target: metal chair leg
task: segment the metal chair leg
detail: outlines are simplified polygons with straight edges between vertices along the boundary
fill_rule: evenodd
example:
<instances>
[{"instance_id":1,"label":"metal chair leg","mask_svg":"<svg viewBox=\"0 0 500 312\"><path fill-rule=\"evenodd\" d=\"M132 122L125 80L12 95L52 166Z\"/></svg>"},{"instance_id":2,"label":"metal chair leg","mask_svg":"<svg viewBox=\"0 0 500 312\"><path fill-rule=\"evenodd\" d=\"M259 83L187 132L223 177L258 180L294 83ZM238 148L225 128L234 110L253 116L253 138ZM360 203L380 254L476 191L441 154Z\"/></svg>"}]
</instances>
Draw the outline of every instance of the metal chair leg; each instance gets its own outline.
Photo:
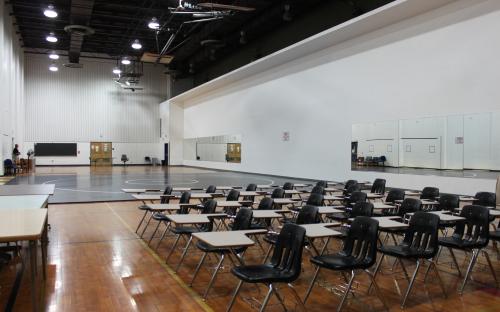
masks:
<instances>
[{"instance_id":1,"label":"metal chair leg","mask_svg":"<svg viewBox=\"0 0 500 312\"><path fill-rule=\"evenodd\" d=\"M166 258L165 262L169 262L168 261L170 257L173 253L178 243L181 236L181 235L178 234L174 243L169 253Z\"/></svg>"},{"instance_id":2,"label":"metal chair leg","mask_svg":"<svg viewBox=\"0 0 500 312\"><path fill-rule=\"evenodd\" d=\"M263 302L259 311L259 312L263 312L265 309L270 299L271 295L273 291L273 289L272 285L273 284L269 285L269 290Z\"/></svg>"},{"instance_id":3,"label":"metal chair leg","mask_svg":"<svg viewBox=\"0 0 500 312\"><path fill-rule=\"evenodd\" d=\"M153 216L153 213L151 213L150 217L149 217L147 222L142 231L140 237L141 238L143 237L145 232L149 225Z\"/></svg>"},{"instance_id":4,"label":"metal chair leg","mask_svg":"<svg viewBox=\"0 0 500 312\"><path fill-rule=\"evenodd\" d=\"M225 256L224 254L221 254L221 257L219 262L213 273L208 285L205 291L203 298L203 300L207 300L206 299L214 281L217 274L224 260Z\"/></svg>"},{"instance_id":5,"label":"metal chair leg","mask_svg":"<svg viewBox=\"0 0 500 312\"><path fill-rule=\"evenodd\" d=\"M276 296L281 305L285 311L289 311L288 310L284 302L283 298L280 293L277 287L272 284L273 285L271 285Z\"/></svg>"},{"instance_id":6,"label":"metal chair leg","mask_svg":"<svg viewBox=\"0 0 500 312\"><path fill-rule=\"evenodd\" d=\"M266 263L268 259L272 249L273 249L274 246L271 243L266 253L263 263Z\"/></svg>"},{"instance_id":7,"label":"metal chair leg","mask_svg":"<svg viewBox=\"0 0 500 312\"><path fill-rule=\"evenodd\" d=\"M148 241L148 246L150 245L155 235L158 230L161 223L160 220L157 224L157 227L156 225L155 229L150 238Z\"/></svg>"},{"instance_id":8,"label":"metal chair leg","mask_svg":"<svg viewBox=\"0 0 500 312\"><path fill-rule=\"evenodd\" d=\"M467 281L472 270L472 269L474 266L478 256L479 252L478 250L474 249L473 252L473 254L469 263L464 279L461 287L459 291L459 294L462 295Z\"/></svg>"},{"instance_id":9,"label":"metal chair leg","mask_svg":"<svg viewBox=\"0 0 500 312\"><path fill-rule=\"evenodd\" d=\"M311 292L317 278L321 267L317 266L315 273L311 282L306 293L304 300L303 299L304 304L305 304Z\"/></svg>"},{"instance_id":10,"label":"metal chair leg","mask_svg":"<svg viewBox=\"0 0 500 312\"><path fill-rule=\"evenodd\" d=\"M208 254L208 253L205 252L202 256L196 268L190 283L189 282L189 286L192 286L197 275L200 269Z\"/></svg>"},{"instance_id":11,"label":"metal chair leg","mask_svg":"<svg viewBox=\"0 0 500 312\"><path fill-rule=\"evenodd\" d=\"M142 218L137 227L135 231L135 233L138 233L139 230L148 212L147 209L144 213Z\"/></svg>"},{"instance_id":12,"label":"metal chair leg","mask_svg":"<svg viewBox=\"0 0 500 312\"><path fill-rule=\"evenodd\" d=\"M355 272L353 269L351 273L351 277L350 279L347 287L339 305L337 309L337 312L341 311L347 297L351 289L353 281L355 277Z\"/></svg>"},{"instance_id":13,"label":"metal chair leg","mask_svg":"<svg viewBox=\"0 0 500 312\"><path fill-rule=\"evenodd\" d=\"M410 282L410 279L408 273L404 264L401 258L397 258L397 259L401 266L405 276L408 282Z\"/></svg>"},{"instance_id":14,"label":"metal chair leg","mask_svg":"<svg viewBox=\"0 0 500 312\"><path fill-rule=\"evenodd\" d=\"M431 266L433 267L435 272L438 279L438 281L445 297L446 299L447 295L446 290L444 285L443 280L442 280L438 270L437 265L432 258L430 261L429 259L430 264L429 265L429 269ZM425 278L424 281L425 283Z\"/></svg>"},{"instance_id":15,"label":"metal chair leg","mask_svg":"<svg viewBox=\"0 0 500 312\"><path fill-rule=\"evenodd\" d=\"M377 275L380 268L382 262L385 255L383 254L381 254L381 256L377 264L373 273L373 278L368 288L367 293L369 296L373 282L375 279Z\"/></svg>"},{"instance_id":16,"label":"metal chair leg","mask_svg":"<svg viewBox=\"0 0 500 312\"><path fill-rule=\"evenodd\" d=\"M192 237L191 235L186 245L180 260L175 270L176 273L179 269L186 255L190 245L192 241Z\"/></svg>"},{"instance_id":17,"label":"metal chair leg","mask_svg":"<svg viewBox=\"0 0 500 312\"><path fill-rule=\"evenodd\" d=\"M495 271L493 267L489 256L485 249L481 250L483 254L484 254L487 261L490 269L492 273L493 277L495 281L495 283L498 287L498 280Z\"/></svg>"},{"instance_id":18,"label":"metal chair leg","mask_svg":"<svg viewBox=\"0 0 500 312\"><path fill-rule=\"evenodd\" d=\"M460 268L460 267L454 253L452 248L448 247L448 249L452 257L452 259L455 265L458 272L459 277L463 276L462 275Z\"/></svg>"},{"instance_id":19,"label":"metal chair leg","mask_svg":"<svg viewBox=\"0 0 500 312\"><path fill-rule=\"evenodd\" d=\"M421 264L420 260L417 260L416 267L411 280L404 296L403 300L401 304L401 308L404 308L405 306L408 295L409 295L412 288L417 275L419 269Z\"/></svg>"},{"instance_id":20,"label":"metal chair leg","mask_svg":"<svg viewBox=\"0 0 500 312\"><path fill-rule=\"evenodd\" d=\"M243 283L243 280L240 280L236 288L234 293L233 294L232 298L227 308L226 312L229 312L231 310L235 300L240 290Z\"/></svg>"},{"instance_id":21,"label":"metal chair leg","mask_svg":"<svg viewBox=\"0 0 500 312\"><path fill-rule=\"evenodd\" d=\"M370 278L371 282L371 285L373 285L375 290L375 292L377 296L382 303L384 307L384 308L388 310L388 308L386 304L381 295L380 289L379 288L374 278L374 276L367 268L365 271Z\"/></svg>"},{"instance_id":22,"label":"metal chair leg","mask_svg":"<svg viewBox=\"0 0 500 312\"><path fill-rule=\"evenodd\" d=\"M161 243L165 237L168 232L169 228L169 224L167 224L165 229L163 233L162 234L162 235L155 248L155 251L157 251Z\"/></svg>"},{"instance_id":23,"label":"metal chair leg","mask_svg":"<svg viewBox=\"0 0 500 312\"><path fill-rule=\"evenodd\" d=\"M287 285L291 290L294 297L302 310L305 311L307 310L302 300L298 294L296 290L291 283L287 283Z\"/></svg>"}]
</instances>

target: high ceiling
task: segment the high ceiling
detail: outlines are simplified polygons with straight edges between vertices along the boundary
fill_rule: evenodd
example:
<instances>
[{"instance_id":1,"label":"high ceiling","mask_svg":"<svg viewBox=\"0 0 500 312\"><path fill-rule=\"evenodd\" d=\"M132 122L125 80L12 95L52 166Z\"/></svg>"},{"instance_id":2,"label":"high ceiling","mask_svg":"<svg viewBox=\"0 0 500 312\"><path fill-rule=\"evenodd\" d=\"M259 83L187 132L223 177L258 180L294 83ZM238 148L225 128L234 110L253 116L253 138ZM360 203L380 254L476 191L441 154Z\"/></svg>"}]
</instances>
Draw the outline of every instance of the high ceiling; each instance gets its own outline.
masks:
<instances>
[{"instance_id":1,"label":"high ceiling","mask_svg":"<svg viewBox=\"0 0 500 312\"><path fill-rule=\"evenodd\" d=\"M10 0L18 29L22 38L23 46L32 52L47 53L53 50L65 51L71 62L77 62L81 52L117 59L127 56L140 59L143 53L167 54L173 56L171 67L189 73L189 67L200 63L214 61L216 54L226 56L230 55L249 42L258 40L276 28L286 27L299 17L308 14L326 3L341 2L353 7L353 17L392 1L390 0L286 0L282 1L264 0L215 1L203 0L182 1L185 11L203 11L221 15L221 18L204 22L186 23L195 20L210 18L213 16L195 17L191 14L173 14L172 9L179 11L179 0ZM91 27L91 34L80 36L79 32L71 33L64 29L69 25L81 25ZM200 3L212 3L233 5L243 7L231 9L200 7ZM53 5L58 14L56 18L48 18L42 13L48 5ZM153 16L160 20L161 30L157 32L147 27ZM47 42L45 38L52 31L58 39L57 43ZM131 43L137 38L142 45L142 50L131 49Z\"/></svg>"}]
</instances>

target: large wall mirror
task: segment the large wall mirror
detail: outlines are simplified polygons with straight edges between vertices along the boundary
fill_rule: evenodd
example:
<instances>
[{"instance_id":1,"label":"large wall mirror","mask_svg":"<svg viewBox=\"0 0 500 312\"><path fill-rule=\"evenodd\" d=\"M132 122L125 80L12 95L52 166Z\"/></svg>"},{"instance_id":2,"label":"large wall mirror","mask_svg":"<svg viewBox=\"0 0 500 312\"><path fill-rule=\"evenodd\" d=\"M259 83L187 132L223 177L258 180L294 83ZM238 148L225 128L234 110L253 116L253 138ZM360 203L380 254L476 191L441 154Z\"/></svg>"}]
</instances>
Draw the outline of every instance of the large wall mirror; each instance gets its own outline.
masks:
<instances>
[{"instance_id":1,"label":"large wall mirror","mask_svg":"<svg viewBox=\"0 0 500 312\"><path fill-rule=\"evenodd\" d=\"M216 136L193 138L184 139L184 159L187 160L222 162L241 163L241 135L222 135L220 136Z\"/></svg>"},{"instance_id":2,"label":"large wall mirror","mask_svg":"<svg viewBox=\"0 0 500 312\"><path fill-rule=\"evenodd\" d=\"M352 124L351 156L351 164L352 170L398 172L393 168L430 169L442 169L465 170L469 169L484 170L500 170L500 111L484 113L420 118Z\"/></svg>"}]
</instances>

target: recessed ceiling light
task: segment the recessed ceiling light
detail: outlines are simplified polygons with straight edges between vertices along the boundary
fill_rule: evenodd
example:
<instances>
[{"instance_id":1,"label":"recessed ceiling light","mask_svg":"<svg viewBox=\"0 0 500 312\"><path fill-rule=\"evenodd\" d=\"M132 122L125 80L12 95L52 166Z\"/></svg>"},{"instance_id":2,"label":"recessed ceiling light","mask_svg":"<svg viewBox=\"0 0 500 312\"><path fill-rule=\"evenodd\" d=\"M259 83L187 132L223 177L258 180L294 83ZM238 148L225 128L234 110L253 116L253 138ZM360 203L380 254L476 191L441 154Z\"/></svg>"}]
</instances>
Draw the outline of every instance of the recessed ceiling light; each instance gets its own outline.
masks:
<instances>
[{"instance_id":1,"label":"recessed ceiling light","mask_svg":"<svg viewBox=\"0 0 500 312\"><path fill-rule=\"evenodd\" d=\"M149 23L148 26L151 29L158 30L160 26L159 22L158 22L157 18L153 17Z\"/></svg>"},{"instance_id":2,"label":"recessed ceiling light","mask_svg":"<svg viewBox=\"0 0 500 312\"><path fill-rule=\"evenodd\" d=\"M127 58L123 58L121 61L122 64L127 65L131 64L131 61Z\"/></svg>"},{"instance_id":3,"label":"recessed ceiling light","mask_svg":"<svg viewBox=\"0 0 500 312\"><path fill-rule=\"evenodd\" d=\"M48 6L44 11L44 15L47 17L51 18L55 18L59 15L58 14L54 9L54 6L52 5L48 5Z\"/></svg>"},{"instance_id":4,"label":"recessed ceiling light","mask_svg":"<svg viewBox=\"0 0 500 312\"><path fill-rule=\"evenodd\" d=\"M53 63L49 66L49 70L53 72L57 72L58 70L58 66L54 63Z\"/></svg>"},{"instance_id":5,"label":"recessed ceiling light","mask_svg":"<svg viewBox=\"0 0 500 312\"><path fill-rule=\"evenodd\" d=\"M118 75L121 74L122 70L121 72L120 68L116 67L113 69L113 73Z\"/></svg>"},{"instance_id":6,"label":"recessed ceiling light","mask_svg":"<svg viewBox=\"0 0 500 312\"><path fill-rule=\"evenodd\" d=\"M52 32L50 32L50 33L46 38L47 41L50 42L54 43L58 41L57 37L54 36L56 35Z\"/></svg>"},{"instance_id":7,"label":"recessed ceiling light","mask_svg":"<svg viewBox=\"0 0 500 312\"><path fill-rule=\"evenodd\" d=\"M59 59L59 55L54 52L53 52L49 54L49 58L53 60L57 60Z\"/></svg>"},{"instance_id":8,"label":"recessed ceiling light","mask_svg":"<svg viewBox=\"0 0 500 312\"><path fill-rule=\"evenodd\" d=\"M135 39L131 46L133 47L131 48L138 50L142 48L142 46L138 39Z\"/></svg>"}]
</instances>

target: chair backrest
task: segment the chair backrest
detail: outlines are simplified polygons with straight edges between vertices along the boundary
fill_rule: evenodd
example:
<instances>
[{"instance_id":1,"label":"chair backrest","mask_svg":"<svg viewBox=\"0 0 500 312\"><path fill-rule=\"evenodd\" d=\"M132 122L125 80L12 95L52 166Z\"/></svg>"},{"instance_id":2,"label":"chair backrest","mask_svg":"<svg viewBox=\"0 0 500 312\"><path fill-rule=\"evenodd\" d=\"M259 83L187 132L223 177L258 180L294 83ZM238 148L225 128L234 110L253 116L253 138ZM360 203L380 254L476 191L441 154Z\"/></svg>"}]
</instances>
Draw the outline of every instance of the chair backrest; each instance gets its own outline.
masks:
<instances>
[{"instance_id":1,"label":"chair backrest","mask_svg":"<svg viewBox=\"0 0 500 312\"><path fill-rule=\"evenodd\" d=\"M350 218L355 218L359 216L365 216L370 217L372 216L374 207L372 203L366 202L357 202L353 207L350 213Z\"/></svg>"},{"instance_id":2,"label":"chair backrest","mask_svg":"<svg viewBox=\"0 0 500 312\"><path fill-rule=\"evenodd\" d=\"M327 181L318 181L316 184L316 186L321 186L319 187L327 188L328 186L328 185Z\"/></svg>"},{"instance_id":3,"label":"chair backrest","mask_svg":"<svg viewBox=\"0 0 500 312\"><path fill-rule=\"evenodd\" d=\"M359 184L358 183L357 180L349 180L347 181L346 181L344 185L345 187L345 189L347 189L352 186L355 185Z\"/></svg>"},{"instance_id":4,"label":"chair backrest","mask_svg":"<svg viewBox=\"0 0 500 312\"><path fill-rule=\"evenodd\" d=\"M4 167L7 167L8 168L13 166L13 163L11 159L5 159L4 162Z\"/></svg>"},{"instance_id":5,"label":"chair backrest","mask_svg":"<svg viewBox=\"0 0 500 312\"><path fill-rule=\"evenodd\" d=\"M171 195L173 190L172 186L168 185L164 188L163 195ZM168 204L170 200L170 197L168 196L164 196L166 197L161 197L160 202L162 204Z\"/></svg>"},{"instance_id":6,"label":"chair backrest","mask_svg":"<svg viewBox=\"0 0 500 312\"><path fill-rule=\"evenodd\" d=\"M495 207L496 205L497 197L495 193L487 192L479 192L475 194L475 199L474 204L487 207Z\"/></svg>"},{"instance_id":7,"label":"chair backrest","mask_svg":"<svg viewBox=\"0 0 500 312\"><path fill-rule=\"evenodd\" d=\"M500 206L500 176L497 177L496 190L496 206Z\"/></svg>"},{"instance_id":8,"label":"chair backrest","mask_svg":"<svg viewBox=\"0 0 500 312\"><path fill-rule=\"evenodd\" d=\"M209 194L217 192L216 191L216 186L214 185L209 185L206 189L206 193L210 193Z\"/></svg>"},{"instance_id":9,"label":"chair backrest","mask_svg":"<svg viewBox=\"0 0 500 312\"><path fill-rule=\"evenodd\" d=\"M424 187L421 193L420 199L432 200L436 200L437 197L439 197L439 189L435 187Z\"/></svg>"},{"instance_id":10,"label":"chair backrest","mask_svg":"<svg viewBox=\"0 0 500 312\"><path fill-rule=\"evenodd\" d=\"M409 213L413 213L421 210L421 206L422 204L420 199L412 198L405 198L399 208L398 213L399 216L403 216Z\"/></svg>"},{"instance_id":11,"label":"chair backrest","mask_svg":"<svg viewBox=\"0 0 500 312\"><path fill-rule=\"evenodd\" d=\"M289 223L284 225L278 237L270 263L275 268L281 270L281 275L284 279L283 282L291 283L298 278L301 272L302 256L303 248L305 237L305 229L298 225Z\"/></svg>"},{"instance_id":12,"label":"chair backrest","mask_svg":"<svg viewBox=\"0 0 500 312\"><path fill-rule=\"evenodd\" d=\"M293 190L294 186L294 184L290 182L287 182L283 184L283 189L286 190Z\"/></svg>"},{"instance_id":13,"label":"chair backrest","mask_svg":"<svg viewBox=\"0 0 500 312\"><path fill-rule=\"evenodd\" d=\"M257 209L260 210L272 210L274 206L274 202L273 198L267 197L263 197L260 202Z\"/></svg>"},{"instance_id":14,"label":"chair backrest","mask_svg":"<svg viewBox=\"0 0 500 312\"><path fill-rule=\"evenodd\" d=\"M317 206L307 205L303 207L302 207L298 215L297 216L295 223L300 225L301 224L309 224L318 223L319 219L319 217L318 213L319 209Z\"/></svg>"},{"instance_id":15,"label":"chair backrest","mask_svg":"<svg viewBox=\"0 0 500 312\"><path fill-rule=\"evenodd\" d=\"M232 189L228 194L226 198L226 201L238 201L240 192L238 190Z\"/></svg>"},{"instance_id":16,"label":"chair backrest","mask_svg":"<svg viewBox=\"0 0 500 312\"><path fill-rule=\"evenodd\" d=\"M181 204L189 204L191 196L191 193L189 192L183 192L180 197L179 202ZM189 208L184 206L181 206L180 210L178 210L178 214L186 214L189 212Z\"/></svg>"},{"instance_id":17,"label":"chair backrest","mask_svg":"<svg viewBox=\"0 0 500 312\"><path fill-rule=\"evenodd\" d=\"M238 211L234 220L232 229L233 231L240 230L245 230L250 229L252 221L253 213L252 209L244 207L242 207Z\"/></svg>"},{"instance_id":18,"label":"chair backrest","mask_svg":"<svg viewBox=\"0 0 500 312\"><path fill-rule=\"evenodd\" d=\"M217 204L216 200L212 199L211 199L204 201L203 206L201 213L204 214L210 214L215 213L216 208ZM210 223L206 223L201 225L200 228L201 231L208 232L213 230L213 219L209 218L211 222Z\"/></svg>"},{"instance_id":19,"label":"chair backrest","mask_svg":"<svg viewBox=\"0 0 500 312\"><path fill-rule=\"evenodd\" d=\"M355 184L348 187L349 188L344 189L343 194L344 196L348 196L354 192L360 192L361 190L361 185L357 184Z\"/></svg>"},{"instance_id":20,"label":"chair backrest","mask_svg":"<svg viewBox=\"0 0 500 312\"><path fill-rule=\"evenodd\" d=\"M356 191L351 194L348 200L349 205L350 204L353 204L367 201L367 193L359 191Z\"/></svg>"},{"instance_id":21,"label":"chair backrest","mask_svg":"<svg viewBox=\"0 0 500 312\"><path fill-rule=\"evenodd\" d=\"M453 235L454 238L466 240L470 243L474 243L476 248L479 248L487 246L489 239L489 209L483 206L475 205L468 205L463 207L460 216L465 218L465 221L458 222L456 226Z\"/></svg>"},{"instance_id":22,"label":"chair backrest","mask_svg":"<svg viewBox=\"0 0 500 312\"><path fill-rule=\"evenodd\" d=\"M350 256L355 258L356 263L364 265L364 268L368 268L376 262L378 230L378 221L369 217L360 216L355 218L348 230L347 236L345 240L343 249L341 254L348 257Z\"/></svg>"},{"instance_id":23,"label":"chair backrest","mask_svg":"<svg viewBox=\"0 0 500 312\"><path fill-rule=\"evenodd\" d=\"M416 249L420 253L422 257L429 259L435 256L439 248L438 241L438 232L440 219L438 215L426 212L418 211L411 217L408 228L406 229L402 245Z\"/></svg>"},{"instance_id":24,"label":"chair backrest","mask_svg":"<svg viewBox=\"0 0 500 312\"><path fill-rule=\"evenodd\" d=\"M271 198L284 198L285 193L283 189L281 188L278 188L274 189L271 195Z\"/></svg>"},{"instance_id":25,"label":"chair backrest","mask_svg":"<svg viewBox=\"0 0 500 312\"><path fill-rule=\"evenodd\" d=\"M439 198L439 209L441 210L452 211L452 212L457 208L459 208L459 205L460 201L459 196L452 194L441 194Z\"/></svg>"},{"instance_id":26,"label":"chair backrest","mask_svg":"<svg viewBox=\"0 0 500 312\"><path fill-rule=\"evenodd\" d=\"M256 191L257 189L257 184L251 183L252 184L248 184L246 188L246 191Z\"/></svg>"},{"instance_id":27,"label":"chair backrest","mask_svg":"<svg viewBox=\"0 0 500 312\"><path fill-rule=\"evenodd\" d=\"M387 202L393 203L397 200L404 200L405 198L405 191L402 189L391 189L388 193L385 200Z\"/></svg>"},{"instance_id":28,"label":"chair backrest","mask_svg":"<svg viewBox=\"0 0 500 312\"><path fill-rule=\"evenodd\" d=\"M316 185L316 186L313 187L311 191L311 194L315 194L315 193L323 195L325 195L325 192L324 187Z\"/></svg>"},{"instance_id":29,"label":"chair backrest","mask_svg":"<svg viewBox=\"0 0 500 312\"><path fill-rule=\"evenodd\" d=\"M127 161L128 159L128 158L126 154L122 154L121 159L121 161Z\"/></svg>"},{"instance_id":30,"label":"chair backrest","mask_svg":"<svg viewBox=\"0 0 500 312\"><path fill-rule=\"evenodd\" d=\"M384 194L385 192L386 180L384 179L375 179L371 188L371 193Z\"/></svg>"},{"instance_id":31,"label":"chair backrest","mask_svg":"<svg viewBox=\"0 0 500 312\"><path fill-rule=\"evenodd\" d=\"M324 198L323 194L311 193L306 203L306 205L319 206L323 206Z\"/></svg>"}]
</instances>

